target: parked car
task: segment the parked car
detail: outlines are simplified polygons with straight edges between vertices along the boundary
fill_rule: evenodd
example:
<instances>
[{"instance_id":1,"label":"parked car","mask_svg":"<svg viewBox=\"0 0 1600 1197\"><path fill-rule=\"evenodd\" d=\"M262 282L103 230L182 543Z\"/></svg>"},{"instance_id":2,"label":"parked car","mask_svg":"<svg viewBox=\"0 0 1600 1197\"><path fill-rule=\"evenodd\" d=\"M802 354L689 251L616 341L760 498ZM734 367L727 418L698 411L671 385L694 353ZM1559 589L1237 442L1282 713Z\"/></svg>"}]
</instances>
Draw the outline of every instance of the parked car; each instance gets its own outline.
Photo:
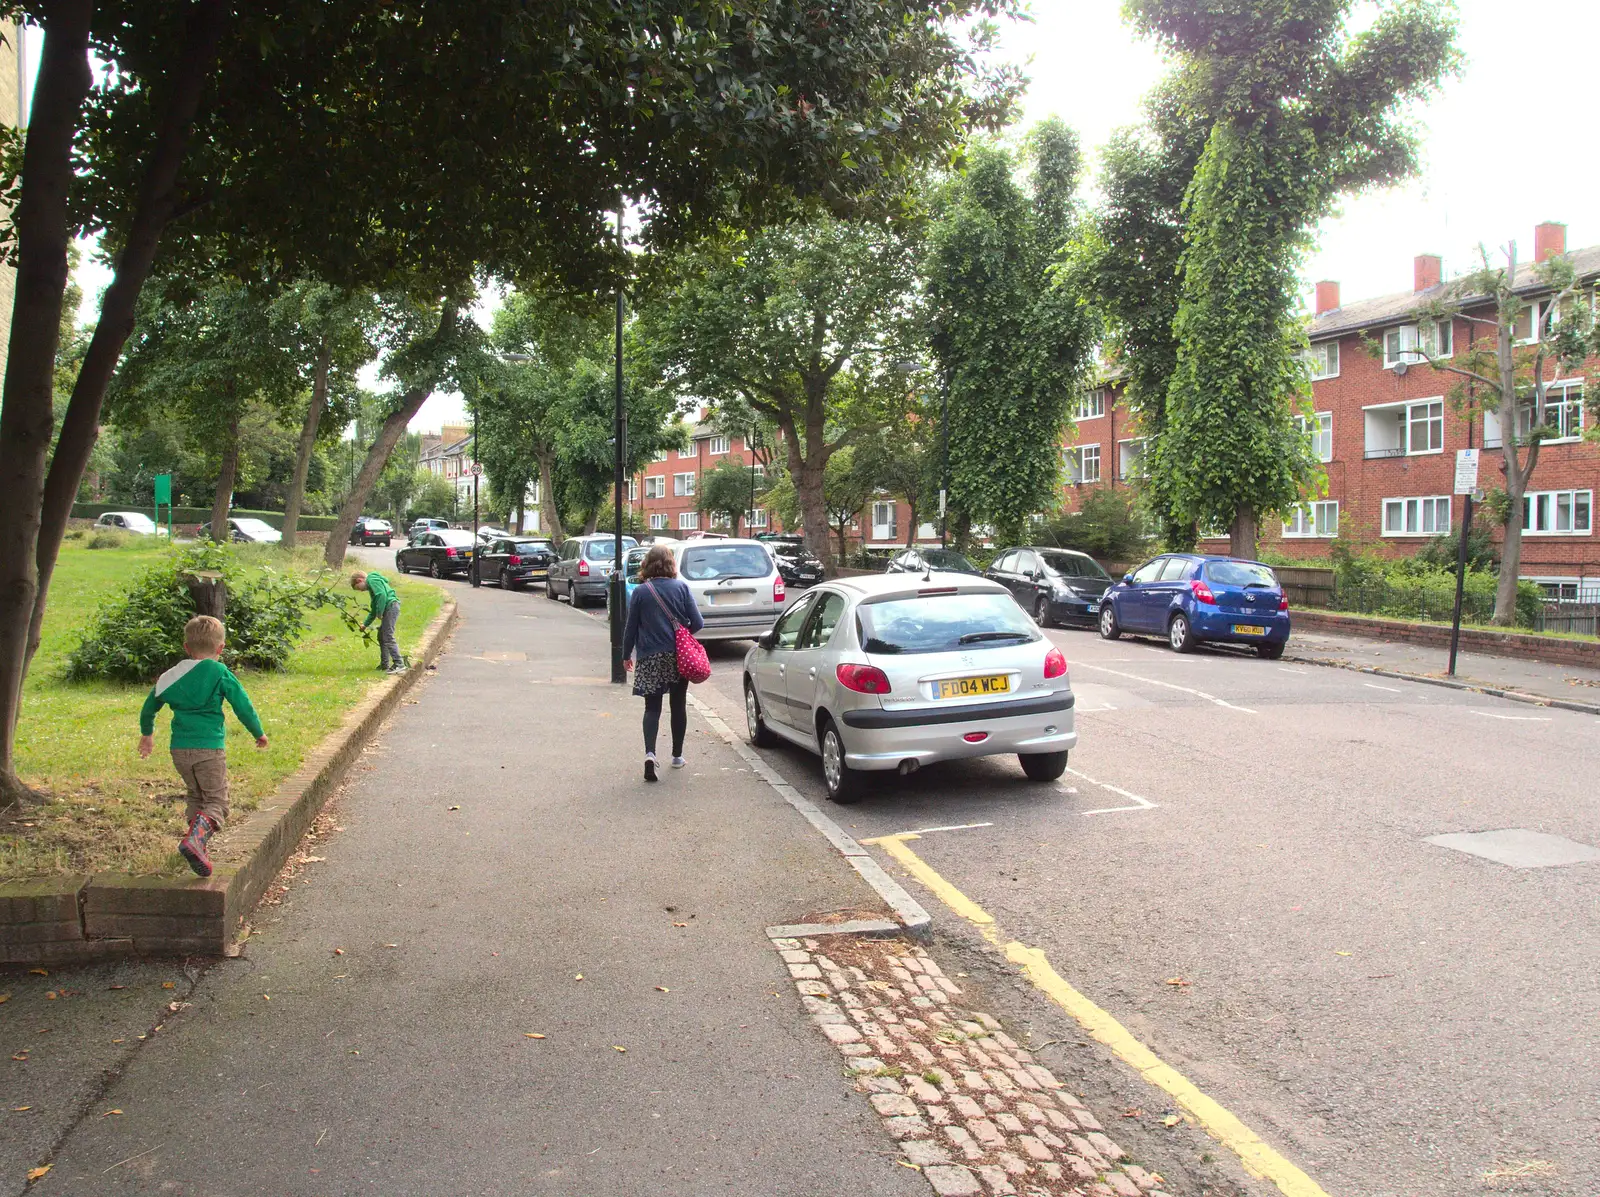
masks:
<instances>
[{"instance_id":1,"label":"parked car","mask_svg":"<svg viewBox=\"0 0 1600 1197\"><path fill-rule=\"evenodd\" d=\"M415 540L422 532L450 529L450 522L444 518L422 517L413 521L407 533L409 540Z\"/></svg>"},{"instance_id":2,"label":"parked car","mask_svg":"<svg viewBox=\"0 0 1600 1197\"><path fill-rule=\"evenodd\" d=\"M93 526L98 529L110 529L124 531L140 535L167 535L167 530L157 525L150 516L140 512L108 512L102 514L95 522Z\"/></svg>"},{"instance_id":3,"label":"parked car","mask_svg":"<svg viewBox=\"0 0 1600 1197\"><path fill-rule=\"evenodd\" d=\"M353 545L381 544L386 547L391 545L393 534L393 526L389 521L364 516L357 519L351 531L349 543Z\"/></svg>"},{"instance_id":4,"label":"parked car","mask_svg":"<svg viewBox=\"0 0 1600 1197\"><path fill-rule=\"evenodd\" d=\"M564 593L575 607L594 601L605 603L609 581L615 562L615 534L597 534L569 538L563 543L559 556L549 567L546 583L546 596L554 601ZM638 544L632 536L623 536L622 541L624 552Z\"/></svg>"},{"instance_id":5,"label":"parked car","mask_svg":"<svg viewBox=\"0 0 1600 1197\"><path fill-rule=\"evenodd\" d=\"M825 568L823 563L797 540L762 541L772 554L786 585L793 589L802 589L814 585L823 580Z\"/></svg>"},{"instance_id":6,"label":"parked car","mask_svg":"<svg viewBox=\"0 0 1600 1197\"><path fill-rule=\"evenodd\" d=\"M403 574L421 570L436 579L469 572L477 545L470 531L446 528L419 532L407 545L396 552L395 562L397 571Z\"/></svg>"},{"instance_id":7,"label":"parked car","mask_svg":"<svg viewBox=\"0 0 1600 1197\"><path fill-rule=\"evenodd\" d=\"M980 575L984 572L960 552L945 548L930 548L912 547L897 554L890 560L885 573L911 573L944 572Z\"/></svg>"},{"instance_id":8,"label":"parked car","mask_svg":"<svg viewBox=\"0 0 1600 1197\"><path fill-rule=\"evenodd\" d=\"M1106 591L1100 612L1100 635L1112 641L1125 632L1164 635L1175 651L1188 653L1199 643L1210 641L1251 644L1260 656L1273 661L1282 657L1291 629L1288 600L1271 569L1260 562L1223 556L1192 554L1170 554L1153 558Z\"/></svg>"},{"instance_id":9,"label":"parked car","mask_svg":"<svg viewBox=\"0 0 1600 1197\"><path fill-rule=\"evenodd\" d=\"M1113 581L1103 568L1089 556L1078 551L1039 547L1020 547L999 554L984 575L1010 589L1019 604L1044 628L1057 623L1074 624L1092 628L1098 624L1101 598Z\"/></svg>"},{"instance_id":10,"label":"parked car","mask_svg":"<svg viewBox=\"0 0 1600 1197\"><path fill-rule=\"evenodd\" d=\"M487 543L491 541L513 537L513 533L506 529L485 525L478 526L476 535L480 542Z\"/></svg>"},{"instance_id":11,"label":"parked car","mask_svg":"<svg viewBox=\"0 0 1600 1197\"><path fill-rule=\"evenodd\" d=\"M230 517L227 522L231 533L231 540L236 543L279 543L282 539L281 532L262 520L250 517ZM200 540L211 539L211 525L209 521L199 527L197 535Z\"/></svg>"},{"instance_id":12,"label":"parked car","mask_svg":"<svg viewBox=\"0 0 1600 1197\"><path fill-rule=\"evenodd\" d=\"M492 540L478 549L478 565L481 582L496 582L503 589L519 589L531 582L543 581L547 578L549 566L557 557L550 541L545 539L514 537L508 535Z\"/></svg>"},{"instance_id":13,"label":"parked car","mask_svg":"<svg viewBox=\"0 0 1600 1197\"><path fill-rule=\"evenodd\" d=\"M1059 779L1077 740L1067 662L998 583L978 577L941 576L931 584L912 574L886 574L829 581L801 596L745 657L743 678L748 737L758 747L781 737L820 755L829 798L848 803L860 798L864 772L895 770L905 773L938 761L1016 752L1027 777L1037 782Z\"/></svg>"},{"instance_id":14,"label":"parked car","mask_svg":"<svg viewBox=\"0 0 1600 1197\"><path fill-rule=\"evenodd\" d=\"M625 597L630 602L635 591L640 584L639 572L651 545L643 543L625 551L624 562Z\"/></svg>"},{"instance_id":15,"label":"parked car","mask_svg":"<svg viewBox=\"0 0 1600 1197\"><path fill-rule=\"evenodd\" d=\"M786 599L786 584L773 555L762 542L746 539L725 538L669 542L675 557L679 578L690 587L706 626L696 635L701 640L754 639L770 629L783 609Z\"/></svg>"}]
</instances>

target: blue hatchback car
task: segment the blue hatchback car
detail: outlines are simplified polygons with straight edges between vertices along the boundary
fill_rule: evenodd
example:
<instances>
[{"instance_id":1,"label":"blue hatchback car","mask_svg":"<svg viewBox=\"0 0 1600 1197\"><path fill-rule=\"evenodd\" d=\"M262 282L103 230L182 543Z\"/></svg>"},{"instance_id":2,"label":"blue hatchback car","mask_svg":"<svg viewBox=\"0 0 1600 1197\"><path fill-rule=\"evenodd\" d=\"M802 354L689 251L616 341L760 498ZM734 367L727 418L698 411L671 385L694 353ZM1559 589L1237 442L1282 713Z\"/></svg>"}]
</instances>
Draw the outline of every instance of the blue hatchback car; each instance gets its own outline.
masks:
<instances>
[{"instance_id":1,"label":"blue hatchback car","mask_svg":"<svg viewBox=\"0 0 1600 1197\"><path fill-rule=\"evenodd\" d=\"M1271 569L1262 563L1230 557L1195 554L1167 554L1150 560L1106 591L1100 606L1100 635L1111 641L1126 633L1162 635L1177 652L1190 652L1198 643L1210 641L1251 644L1262 658L1276 660L1282 657L1291 629L1287 597Z\"/></svg>"}]
</instances>

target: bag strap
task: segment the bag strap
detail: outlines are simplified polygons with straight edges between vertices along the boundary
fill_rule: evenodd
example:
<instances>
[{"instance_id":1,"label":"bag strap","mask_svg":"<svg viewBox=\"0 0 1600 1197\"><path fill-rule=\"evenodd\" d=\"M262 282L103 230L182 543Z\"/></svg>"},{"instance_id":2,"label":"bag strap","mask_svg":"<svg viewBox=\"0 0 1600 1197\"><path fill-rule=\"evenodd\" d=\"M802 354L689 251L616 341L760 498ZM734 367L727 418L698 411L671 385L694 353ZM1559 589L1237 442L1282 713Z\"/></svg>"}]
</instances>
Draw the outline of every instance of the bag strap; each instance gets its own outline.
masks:
<instances>
[{"instance_id":1,"label":"bag strap","mask_svg":"<svg viewBox=\"0 0 1600 1197\"><path fill-rule=\"evenodd\" d=\"M673 625L675 630L681 628L681 623L669 608L654 586L654 579L644 583Z\"/></svg>"}]
</instances>

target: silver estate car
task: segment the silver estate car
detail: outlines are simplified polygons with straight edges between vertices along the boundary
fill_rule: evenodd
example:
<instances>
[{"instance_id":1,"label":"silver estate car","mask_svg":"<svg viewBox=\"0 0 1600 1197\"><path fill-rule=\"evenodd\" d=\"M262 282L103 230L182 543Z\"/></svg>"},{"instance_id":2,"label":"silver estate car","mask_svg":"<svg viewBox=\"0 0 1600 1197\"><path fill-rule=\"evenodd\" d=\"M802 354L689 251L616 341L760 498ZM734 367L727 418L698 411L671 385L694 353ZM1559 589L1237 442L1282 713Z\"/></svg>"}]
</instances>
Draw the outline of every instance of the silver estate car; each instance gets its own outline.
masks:
<instances>
[{"instance_id":1,"label":"silver estate car","mask_svg":"<svg viewBox=\"0 0 1600 1197\"><path fill-rule=\"evenodd\" d=\"M674 555L679 578L688 585L697 602L705 627L696 635L699 640L755 639L770 630L783 610L786 597L785 583L771 551L758 540L707 537L693 540L666 541Z\"/></svg>"},{"instance_id":2,"label":"silver estate car","mask_svg":"<svg viewBox=\"0 0 1600 1197\"><path fill-rule=\"evenodd\" d=\"M839 803L859 800L864 772L890 770L906 773L936 761L1016 752L1026 775L1035 782L1059 779L1075 744L1074 700L1064 654L1045 638L1002 585L975 576L888 574L853 577L824 583L801 596L746 656L743 681L749 740L760 747L782 737L821 755L828 796Z\"/></svg>"}]
</instances>

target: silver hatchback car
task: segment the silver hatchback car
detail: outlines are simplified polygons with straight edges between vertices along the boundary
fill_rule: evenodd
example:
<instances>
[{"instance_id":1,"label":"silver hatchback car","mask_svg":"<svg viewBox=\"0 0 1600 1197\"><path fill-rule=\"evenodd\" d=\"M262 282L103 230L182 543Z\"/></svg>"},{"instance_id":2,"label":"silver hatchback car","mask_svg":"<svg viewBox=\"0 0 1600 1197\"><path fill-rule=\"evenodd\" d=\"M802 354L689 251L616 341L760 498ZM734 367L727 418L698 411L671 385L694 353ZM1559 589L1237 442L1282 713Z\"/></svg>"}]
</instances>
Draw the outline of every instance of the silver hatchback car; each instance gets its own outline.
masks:
<instances>
[{"instance_id":1,"label":"silver hatchback car","mask_svg":"<svg viewBox=\"0 0 1600 1197\"><path fill-rule=\"evenodd\" d=\"M785 583L770 550L760 541L729 538L704 538L695 540L665 541L674 553L679 578L688 585L698 605L705 627L696 635L699 640L754 639L769 631L783 610L786 598Z\"/></svg>"},{"instance_id":2,"label":"silver hatchback car","mask_svg":"<svg viewBox=\"0 0 1600 1197\"><path fill-rule=\"evenodd\" d=\"M865 771L911 771L935 761L1016 753L1028 778L1039 782L1059 779L1075 744L1074 699L1064 654L1045 638L1004 587L978 576L891 574L847 578L824 583L800 597L748 654L743 667L748 738L761 747L780 737L820 754L829 797L840 803L858 800Z\"/></svg>"}]
</instances>

